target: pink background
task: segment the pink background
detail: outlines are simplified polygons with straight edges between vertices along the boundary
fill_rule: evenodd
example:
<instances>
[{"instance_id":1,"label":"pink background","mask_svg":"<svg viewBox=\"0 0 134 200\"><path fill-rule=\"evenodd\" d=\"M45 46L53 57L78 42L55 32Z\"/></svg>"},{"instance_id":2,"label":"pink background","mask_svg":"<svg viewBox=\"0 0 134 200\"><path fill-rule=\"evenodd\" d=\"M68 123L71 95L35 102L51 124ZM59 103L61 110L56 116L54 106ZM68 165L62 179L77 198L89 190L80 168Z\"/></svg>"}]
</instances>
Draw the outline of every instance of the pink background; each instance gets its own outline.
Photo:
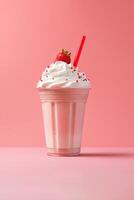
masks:
<instances>
[{"instance_id":1,"label":"pink background","mask_svg":"<svg viewBox=\"0 0 134 200\"><path fill-rule=\"evenodd\" d=\"M38 79L45 66L53 61L58 51L63 47L72 51L72 55L74 56L82 35L86 34L87 38L84 50L79 64L82 70L86 72L92 81L92 88L87 105L82 146L134 146L134 87L134 57L133 53L134 45L134 29L133 25L134 21L134 0L70 0L0 0L0 89L1 93L0 102L0 146L44 146L43 135L42 115L38 95L35 86Z\"/></svg>"}]
</instances>

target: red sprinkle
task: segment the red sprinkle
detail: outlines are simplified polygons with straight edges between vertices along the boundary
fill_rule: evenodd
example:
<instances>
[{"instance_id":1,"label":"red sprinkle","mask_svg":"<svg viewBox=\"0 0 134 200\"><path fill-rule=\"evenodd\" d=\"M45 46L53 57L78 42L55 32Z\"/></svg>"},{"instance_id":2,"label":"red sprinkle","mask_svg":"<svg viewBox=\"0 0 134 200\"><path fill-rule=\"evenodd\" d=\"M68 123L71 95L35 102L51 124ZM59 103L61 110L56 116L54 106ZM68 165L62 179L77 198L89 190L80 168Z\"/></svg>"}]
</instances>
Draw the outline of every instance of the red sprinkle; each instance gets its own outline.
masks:
<instances>
[{"instance_id":1,"label":"red sprinkle","mask_svg":"<svg viewBox=\"0 0 134 200\"><path fill-rule=\"evenodd\" d=\"M78 80L75 81L78 82Z\"/></svg>"}]
</instances>

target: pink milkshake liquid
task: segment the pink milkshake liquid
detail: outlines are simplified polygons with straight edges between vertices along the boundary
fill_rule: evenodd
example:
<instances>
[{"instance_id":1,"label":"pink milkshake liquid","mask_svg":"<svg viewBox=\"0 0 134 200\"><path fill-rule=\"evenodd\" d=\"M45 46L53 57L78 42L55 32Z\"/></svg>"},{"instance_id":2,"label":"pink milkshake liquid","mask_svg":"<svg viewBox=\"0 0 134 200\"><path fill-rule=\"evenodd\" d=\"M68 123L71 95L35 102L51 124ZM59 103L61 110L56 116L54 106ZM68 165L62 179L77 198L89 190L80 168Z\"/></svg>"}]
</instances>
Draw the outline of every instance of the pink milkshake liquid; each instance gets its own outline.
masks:
<instances>
[{"instance_id":1,"label":"pink milkshake liquid","mask_svg":"<svg viewBox=\"0 0 134 200\"><path fill-rule=\"evenodd\" d=\"M48 155L59 156L75 156L80 154L80 151L82 132L84 116L85 106L89 91L89 89L71 88L61 88L59 89L39 89L40 100L42 105L43 116L43 120L45 132L45 136L47 149L47 153Z\"/></svg>"}]
</instances>

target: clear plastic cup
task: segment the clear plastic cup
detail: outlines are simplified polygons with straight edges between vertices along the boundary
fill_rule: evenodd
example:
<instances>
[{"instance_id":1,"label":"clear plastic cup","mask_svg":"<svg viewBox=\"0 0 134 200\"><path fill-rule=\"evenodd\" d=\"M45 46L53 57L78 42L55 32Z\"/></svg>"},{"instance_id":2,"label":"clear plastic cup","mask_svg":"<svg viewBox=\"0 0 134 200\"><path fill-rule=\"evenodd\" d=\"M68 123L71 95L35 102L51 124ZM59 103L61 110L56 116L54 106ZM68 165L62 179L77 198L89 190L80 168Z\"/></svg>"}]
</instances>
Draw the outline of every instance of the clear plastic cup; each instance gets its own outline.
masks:
<instances>
[{"instance_id":1,"label":"clear plastic cup","mask_svg":"<svg viewBox=\"0 0 134 200\"><path fill-rule=\"evenodd\" d=\"M89 89L62 88L60 89L39 89L40 100L42 105L43 117L44 126L45 132L45 137L47 149L47 154L50 155L57 156L75 156L80 154L80 151L82 132L84 116L85 106L89 91Z\"/></svg>"}]
</instances>

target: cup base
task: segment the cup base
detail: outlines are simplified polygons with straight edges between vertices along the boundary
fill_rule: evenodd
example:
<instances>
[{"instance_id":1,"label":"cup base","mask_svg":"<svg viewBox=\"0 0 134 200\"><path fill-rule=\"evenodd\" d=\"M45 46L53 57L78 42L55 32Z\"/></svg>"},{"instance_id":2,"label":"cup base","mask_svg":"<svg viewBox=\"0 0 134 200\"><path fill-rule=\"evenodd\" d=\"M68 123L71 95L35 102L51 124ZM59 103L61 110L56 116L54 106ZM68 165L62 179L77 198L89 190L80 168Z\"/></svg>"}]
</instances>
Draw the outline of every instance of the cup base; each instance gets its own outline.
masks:
<instances>
[{"instance_id":1,"label":"cup base","mask_svg":"<svg viewBox=\"0 0 134 200\"><path fill-rule=\"evenodd\" d=\"M79 156L80 154L80 148L65 149L59 149L51 148L47 148L47 155L50 156L69 156L67 157L72 156Z\"/></svg>"}]
</instances>

